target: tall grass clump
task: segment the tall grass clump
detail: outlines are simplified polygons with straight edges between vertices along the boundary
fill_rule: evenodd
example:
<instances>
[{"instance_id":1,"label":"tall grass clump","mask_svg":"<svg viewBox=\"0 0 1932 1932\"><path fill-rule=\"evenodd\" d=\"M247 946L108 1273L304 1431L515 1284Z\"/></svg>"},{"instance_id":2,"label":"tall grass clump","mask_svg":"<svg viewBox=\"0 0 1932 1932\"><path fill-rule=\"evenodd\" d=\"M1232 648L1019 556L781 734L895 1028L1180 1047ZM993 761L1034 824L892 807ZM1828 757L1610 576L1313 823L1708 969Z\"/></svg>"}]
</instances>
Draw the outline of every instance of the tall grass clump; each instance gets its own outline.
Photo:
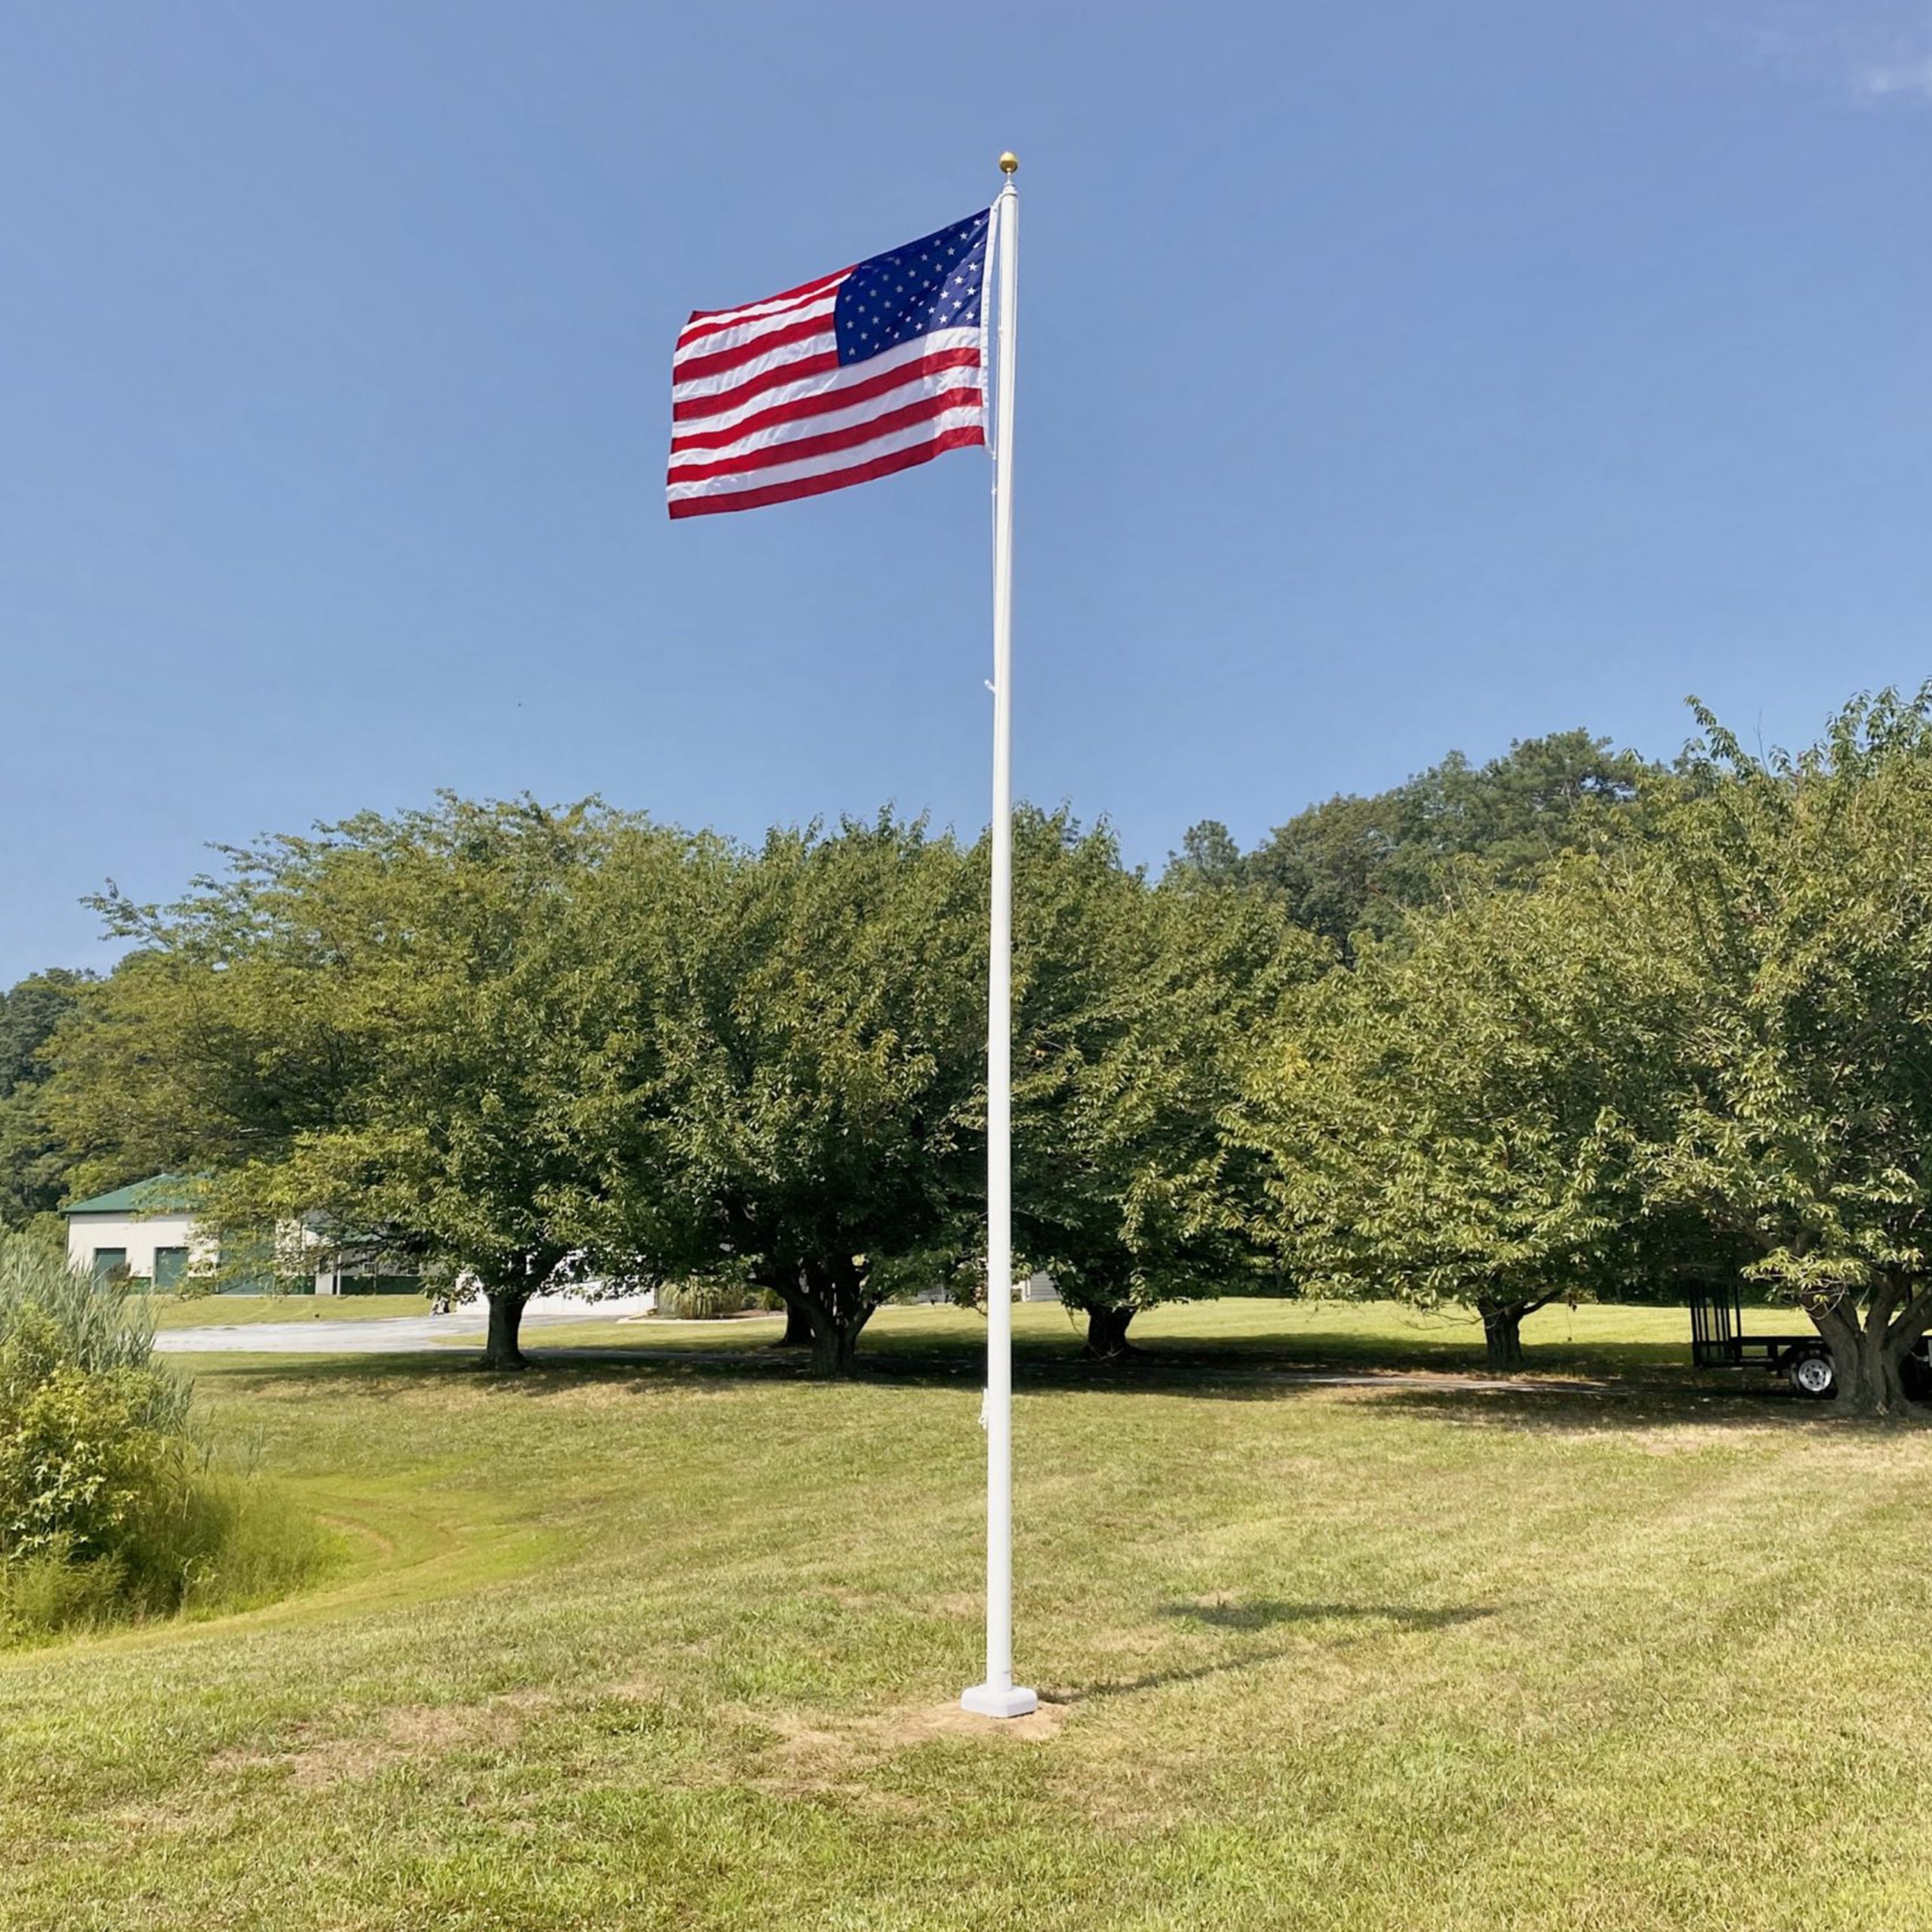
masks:
<instances>
[{"instance_id":1,"label":"tall grass clump","mask_svg":"<svg viewBox=\"0 0 1932 1932\"><path fill-rule=\"evenodd\" d=\"M743 1312L755 1305L753 1291L731 1282L700 1280L674 1285L666 1284L659 1287L656 1309L660 1315L669 1320L718 1320Z\"/></svg>"},{"instance_id":2,"label":"tall grass clump","mask_svg":"<svg viewBox=\"0 0 1932 1932\"><path fill-rule=\"evenodd\" d=\"M189 1384L153 1355L153 1325L143 1298L69 1267L60 1252L23 1237L0 1235L0 1643L123 1619L245 1606L297 1588L328 1560L326 1534L251 1475L223 1471L191 1428Z\"/></svg>"}]
</instances>

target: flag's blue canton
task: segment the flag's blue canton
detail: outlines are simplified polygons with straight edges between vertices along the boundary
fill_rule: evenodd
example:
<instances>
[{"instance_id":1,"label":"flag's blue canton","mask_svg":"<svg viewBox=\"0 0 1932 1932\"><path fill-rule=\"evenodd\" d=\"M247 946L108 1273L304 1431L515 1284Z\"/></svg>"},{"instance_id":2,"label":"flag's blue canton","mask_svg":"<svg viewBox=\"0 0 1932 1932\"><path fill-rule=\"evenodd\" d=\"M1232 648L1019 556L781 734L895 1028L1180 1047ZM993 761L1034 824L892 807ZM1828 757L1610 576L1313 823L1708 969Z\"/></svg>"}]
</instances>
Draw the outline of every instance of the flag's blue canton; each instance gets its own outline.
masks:
<instances>
[{"instance_id":1,"label":"flag's blue canton","mask_svg":"<svg viewBox=\"0 0 1932 1932\"><path fill-rule=\"evenodd\" d=\"M857 362L936 330L980 326L989 211L985 211L919 240L857 264L838 290L834 315L838 361L841 365Z\"/></svg>"}]
</instances>

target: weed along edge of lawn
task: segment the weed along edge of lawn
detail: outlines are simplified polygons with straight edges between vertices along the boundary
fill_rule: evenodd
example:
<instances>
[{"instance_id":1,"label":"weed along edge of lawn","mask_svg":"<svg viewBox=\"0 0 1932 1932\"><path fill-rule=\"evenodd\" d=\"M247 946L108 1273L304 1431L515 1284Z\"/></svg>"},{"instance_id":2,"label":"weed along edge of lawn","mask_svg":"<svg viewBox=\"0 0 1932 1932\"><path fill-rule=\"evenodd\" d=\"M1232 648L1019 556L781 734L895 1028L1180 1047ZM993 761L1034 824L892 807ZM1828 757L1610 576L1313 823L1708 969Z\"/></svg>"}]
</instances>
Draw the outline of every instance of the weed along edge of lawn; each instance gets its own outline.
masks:
<instances>
[{"instance_id":1,"label":"weed along edge of lawn","mask_svg":"<svg viewBox=\"0 0 1932 1932\"><path fill-rule=\"evenodd\" d=\"M193 1358L203 1400L260 1439L264 1467L337 1525L347 1551L339 1572L309 1595L238 1618L164 1625L0 1657L0 1924L113 1927L1851 1927L1924 1922L1913 1847L1932 1826L1932 1752L1906 1639L1931 1594L1921 1553L1932 1432L1841 1425L1780 1395L1667 1372L1679 1311L1561 1311L1549 1337L1627 1398L1534 1380L1519 1395L1424 1377L1369 1386L1192 1372L1192 1350L1262 1369L1310 1350L1401 1355L1380 1312L1224 1303L1149 1322L1149 1361L1096 1375L1059 1358L1060 1312L1023 1308L1017 1511L1020 1663L1049 1700L1040 1719L998 1733L954 1711L980 1660L981 1455L974 1317L914 1309L882 1317L872 1378L837 1386L701 1359L555 1363L498 1379L451 1356Z\"/></svg>"}]
</instances>

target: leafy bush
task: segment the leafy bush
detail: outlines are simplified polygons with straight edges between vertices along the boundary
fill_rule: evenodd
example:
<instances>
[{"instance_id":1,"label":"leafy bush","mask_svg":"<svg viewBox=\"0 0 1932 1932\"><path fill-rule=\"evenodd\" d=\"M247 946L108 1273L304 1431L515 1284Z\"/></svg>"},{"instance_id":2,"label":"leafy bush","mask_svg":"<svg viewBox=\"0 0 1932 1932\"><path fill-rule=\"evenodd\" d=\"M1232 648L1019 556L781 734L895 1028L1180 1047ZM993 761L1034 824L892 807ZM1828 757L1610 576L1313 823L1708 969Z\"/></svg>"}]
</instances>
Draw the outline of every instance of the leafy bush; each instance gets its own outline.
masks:
<instances>
[{"instance_id":1,"label":"leafy bush","mask_svg":"<svg viewBox=\"0 0 1932 1932\"><path fill-rule=\"evenodd\" d=\"M253 1479L218 1472L189 1428L189 1386L153 1355L152 1323L140 1300L68 1268L63 1257L25 1238L0 1236L0 1638L29 1636L111 1619L260 1602L297 1586L327 1560L325 1534Z\"/></svg>"}]
</instances>

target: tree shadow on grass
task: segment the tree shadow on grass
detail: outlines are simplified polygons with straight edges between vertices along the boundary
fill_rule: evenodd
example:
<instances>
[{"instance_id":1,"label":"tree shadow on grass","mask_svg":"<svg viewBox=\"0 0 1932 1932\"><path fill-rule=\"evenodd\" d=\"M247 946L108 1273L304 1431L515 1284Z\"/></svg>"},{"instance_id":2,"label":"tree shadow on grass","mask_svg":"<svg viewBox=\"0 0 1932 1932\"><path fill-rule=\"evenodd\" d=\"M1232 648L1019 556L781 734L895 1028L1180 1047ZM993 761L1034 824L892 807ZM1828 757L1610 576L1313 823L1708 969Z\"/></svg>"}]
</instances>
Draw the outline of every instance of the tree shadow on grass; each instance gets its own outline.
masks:
<instances>
[{"instance_id":1,"label":"tree shadow on grass","mask_svg":"<svg viewBox=\"0 0 1932 1932\"><path fill-rule=\"evenodd\" d=\"M1527 1383L1493 1389L1440 1388L1417 1378L1392 1383L1377 1404L1392 1414L1458 1426L1537 1435L1627 1435L1641 1431L1687 1426L1700 1429L1745 1431L1770 1429L1841 1432L1860 1424L1835 1413L1830 1404L1804 1401L1780 1386L1746 1382L1717 1386L1687 1380L1681 1386L1635 1383L1573 1391Z\"/></svg>"},{"instance_id":2,"label":"tree shadow on grass","mask_svg":"<svg viewBox=\"0 0 1932 1932\"><path fill-rule=\"evenodd\" d=\"M977 1348L899 1347L860 1357L857 1374L841 1383L817 1383L804 1352L761 1347L709 1350L642 1346L530 1346L526 1368L502 1374L484 1369L478 1348L441 1347L389 1353L300 1354L225 1352L171 1357L202 1374L271 1380L467 1380L535 1396L598 1383L769 1386L795 1384L836 1389L940 1387L968 1393L983 1380L984 1357ZM1284 1358L1276 1360L1235 1346L1218 1353L1200 1351L1171 1355L1144 1350L1127 1367L1035 1351L1015 1355L1015 1387L1025 1394L1188 1396L1229 1401L1270 1401L1322 1389L1358 1388L1372 1392L1416 1384L1463 1387L1475 1379L1453 1370L1376 1371ZM1571 1380L1543 1384L1556 1392L1595 1386Z\"/></svg>"},{"instance_id":3,"label":"tree shadow on grass","mask_svg":"<svg viewBox=\"0 0 1932 1932\"><path fill-rule=\"evenodd\" d=\"M1435 1630L1471 1622L1495 1614L1494 1607L1463 1606L1435 1607L1295 1601L1263 1597L1245 1601L1174 1602L1159 1606L1158 1614L1165 1617L1236 1631L1257 1630L1284 1625L1340 1621L1376 1620L1411 1629Z\"/></svg>"},{"instance_id":4,"label":"tree shadow on grass","mask_svg":"<svg viewBox=\"0 0 1932 1932\"><path fill-rule=\"evenodd\" d=\"M1672 1423L1727 1428L1831 1423L1829 1405L1800 1403L1780 1387L1713 1384L1685 1371L1621 1373L1607 1366L1594 1380L1528 1373L1506 1380L1458 1366L1374 1368L1358 1362L1329 1361L1240 1346L1141 1350L1128 1364L1092 1364L1041 1347L1020 1350L1015 1361L1016 1388L1030 1398L1133 1395L1248 1404L1335 1394L1395 1414L1484 1426L1546 1432L1611 1432ZM203 1376L270 1384L395 1388L398 1384L489 1389L509 1398L542 1401L597 1386L635 1388L808 1386L848 1389L946 1388L967 1395L979 1385L984 1361L977 1349L949 1341L911 1343L898 1338L860 1360L859 1375L847 1384L814 1384L803 1352L759 1346L720 1348L531 1346L528 1369L501 1375L482 1370L478 1349L444 1348L394 1354L183 1357Z\"/></svg>"},{"instance_id":5,"label":"tree shadow on grass","mask_svg":"<svg viewBox=\"0 0 1932 1932\"><path fill-rule=\"evenodd\" d=\"M1438 1607L1291 1601L1263 1598L1225 1604L1174 1603L1160 1607L1161 1616L1241 1632L1337 1622L1417 1631L1438 1631L1486 1619L1498 1613L1494 1607L1465 1606ZM1193 1666L1152 1671L1140 1675L1054 1691L1054 1701L1069 1703L1106 1700L1189 1684L1308 1654L1306 1644L1286 1644ZM1343 1638L1339 1648L1370 1641L1384 1632L1365 1628Z\"/></svg>"}]
</instances>

